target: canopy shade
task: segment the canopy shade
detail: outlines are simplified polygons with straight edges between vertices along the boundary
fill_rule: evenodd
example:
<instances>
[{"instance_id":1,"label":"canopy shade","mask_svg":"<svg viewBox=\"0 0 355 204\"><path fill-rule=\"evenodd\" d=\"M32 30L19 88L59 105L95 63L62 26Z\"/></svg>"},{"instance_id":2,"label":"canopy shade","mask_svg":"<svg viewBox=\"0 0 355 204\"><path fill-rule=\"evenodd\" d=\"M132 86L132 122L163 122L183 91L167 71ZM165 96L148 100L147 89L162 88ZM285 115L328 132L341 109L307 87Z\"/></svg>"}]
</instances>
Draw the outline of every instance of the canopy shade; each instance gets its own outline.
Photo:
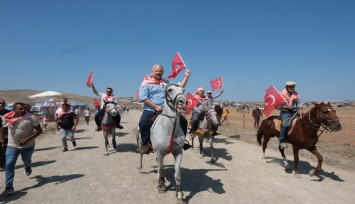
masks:
<instances>
[{"instance_id":1,"label":"canopy shade","mask_svg":"<svg viewBox=\"0 0 355 204\"><path fill-rule=\"evenodd\" d=\"M75 106L80 107L84 107L88 105L88 104L82 102L72 101L73 102L69 102L71 106L74 106L77 107Z\"/></svg>"},{"instance_id":2,"label":"canopy shade","mask_svg":"<svg viewBox=\"0 0 355 204\"><path fill-rule=\"evenodd\" d=\"M30 96L29 97L29 98L33 98L46 97L51 96L60 95L63 93L59 93L54 91L47 91L40 93Z\"/></svg>"}]
</instances>

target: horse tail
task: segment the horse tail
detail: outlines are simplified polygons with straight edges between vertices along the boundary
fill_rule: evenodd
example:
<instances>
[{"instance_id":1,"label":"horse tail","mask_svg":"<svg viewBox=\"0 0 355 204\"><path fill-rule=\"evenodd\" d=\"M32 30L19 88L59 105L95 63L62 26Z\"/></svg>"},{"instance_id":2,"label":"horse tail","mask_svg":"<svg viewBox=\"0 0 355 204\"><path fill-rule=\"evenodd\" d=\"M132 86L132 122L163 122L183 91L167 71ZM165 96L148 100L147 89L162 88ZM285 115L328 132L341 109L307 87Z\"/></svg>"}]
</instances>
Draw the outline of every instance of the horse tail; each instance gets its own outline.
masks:
<instances>
[{"instance_id":1,"label":"horse tail","mask_svg":"<svg viewBox=\"0 0 355 204\"><path fill-rule=\"evenodd\" d=\"M273 120L279 117L277 116L271 116L266 119L264 119L261 123L257 132L257 141L260 146L261 144L262 136L264 135L264 131L268 131L267 128L269 128L270 130L271 124L272 122L273 124Z\"/></svg>"}]
</instances>

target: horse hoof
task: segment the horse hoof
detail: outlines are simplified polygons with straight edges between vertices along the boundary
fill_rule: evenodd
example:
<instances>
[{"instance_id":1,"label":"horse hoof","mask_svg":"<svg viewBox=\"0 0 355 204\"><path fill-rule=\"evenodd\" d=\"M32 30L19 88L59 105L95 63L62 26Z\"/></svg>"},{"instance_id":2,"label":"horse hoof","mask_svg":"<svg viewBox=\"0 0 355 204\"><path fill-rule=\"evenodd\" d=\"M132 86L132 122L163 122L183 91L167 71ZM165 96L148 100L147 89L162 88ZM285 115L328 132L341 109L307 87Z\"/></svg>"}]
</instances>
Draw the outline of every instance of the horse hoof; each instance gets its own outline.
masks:
<instances>
[{"instance_id":1,"label":"horse hoof","mask_svg":"<svg viewBox=\"0 0 355 204\"><path fill-rule=\"evenodd\" d=\"M179 204L184 204L187 203L183 201L182 198L178 198L176 203Z\"/></svg>"},{"instance_id":2,"label":"horse hoof","mask_svg":"<svg viewBox=\"0 0 355 204\"><path fill-rule=\"evenodd\" d=\"M213 157L210 161L212 162L210 163L216 163L216 161Z\"/></svg>"},{"instance_id":3,"label":"horse hoof","mask_svg":"<svg viewBox=\"0 0 355 204\"><path fill-rule=\"evenodd\" d=\"M162 194L167 192L167 190L166 186L160 186L162 187L158 187L158 191L161 195Z\"/></svg>"},{"instance_id":4,"label":"horse hoof","mask_svg":"<svg viewBox=\"0 0 355 204\"><path fill-rule=\"evenodd\" d=\"M311 177L318 173L320 171L315 170L317 169L312 169L309 173L309 174Z\"/></svg>"},{"instance_id":5,"label":"horse hoof","mask_svg":"<svg viewBox=\"0 0 355 204\"><path fill-rule=\"evenodd\" d=\"M200 155L200 159L203 159L204 157L204 155Z\"/></svg>"},{"instance_id":6,"label":"horse hoof","mask_svg":"<svg viewBox=\"0 0 355 204\"><path fill-rule=\"evenodd\" d=\"M294 174L295 178L301 178L301 175L298 173L296 173Z\"/></svg>"},{"instance_id":7,"label":"horse hoof","mask_svg":"<svg viewBox=\"0 0 355 204\"><path fill-rule=\"evenodd\" d=\"M104 156L108 156L109 155L106 151L106 153L104 153Z\"/></svg>"}]
</instances>

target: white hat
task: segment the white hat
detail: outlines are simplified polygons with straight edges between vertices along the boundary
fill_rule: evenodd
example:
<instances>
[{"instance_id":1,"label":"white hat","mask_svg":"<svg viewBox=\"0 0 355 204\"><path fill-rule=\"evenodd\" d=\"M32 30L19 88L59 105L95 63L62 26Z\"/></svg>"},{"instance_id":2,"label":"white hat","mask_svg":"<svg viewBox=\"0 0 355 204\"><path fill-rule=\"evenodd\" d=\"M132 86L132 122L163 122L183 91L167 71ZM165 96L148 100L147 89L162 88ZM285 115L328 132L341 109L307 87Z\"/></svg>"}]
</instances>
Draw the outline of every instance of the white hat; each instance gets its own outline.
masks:
<instances>
[{"instance_id":1,"label":"white hat","mask_svg":"<svg viewBox=\"0 0 355 204\"><path fill-rule=\"evenodd\" d=\"M296 82L292 81L288 81L288 83L287 81L285 85L288 86L295 86L296 84Z\"/></svg>"}]
</instances>

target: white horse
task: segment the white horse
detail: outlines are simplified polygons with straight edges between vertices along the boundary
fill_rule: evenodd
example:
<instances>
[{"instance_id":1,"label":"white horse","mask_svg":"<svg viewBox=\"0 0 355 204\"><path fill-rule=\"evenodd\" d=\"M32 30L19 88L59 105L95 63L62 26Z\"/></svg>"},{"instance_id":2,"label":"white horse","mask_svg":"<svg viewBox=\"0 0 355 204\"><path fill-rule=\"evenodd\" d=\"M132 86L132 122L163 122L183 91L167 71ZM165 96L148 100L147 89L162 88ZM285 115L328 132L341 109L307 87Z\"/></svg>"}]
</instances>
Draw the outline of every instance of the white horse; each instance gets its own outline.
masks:
<instances>
[{"instance_id":1,"label":"white horse","mask_svg":"<svg viewBox=\"0 0 355 204\"><path fill-rule=\"evenodd\" d=\"M105 105L105 113L103 118L101 122L101 126L103 134L105 141L105 151L104 156L108 156L109 155L108 148L109 144L108 137L111 136L112 138L112 145L115 150L116 148L115 131L116 127L116 123L114 119L114 117L116 117L118 113L116 109L114 104L113 104L110 103Z\"/></svg>"},{"instance_id":2,"label":"white horse","mask_svg":"<svg viewBox=\"0 0 355 204\"><path fill-rule=\"evenodd\" d=\"M203 159L205 154L204 155L203 142L204 139L208 139L209 141L210 148L211 152L211 158L210 162L215 163L216 159L214 155L213 142L214 137L213 134L215 129L219 124L218 120L217 119L217 115L216 111L212 108L210 108L210 109L206 111L204 118L202 122L201 121L198 128L195 132L198 137L200 145L199 144L200 154L200 158ZM193 144L194 138L192 138L192 146L193 148Z\"/></svg>"},{"instance_id":3,"label":"white horse","mask_svg":"<svg viewBox=\"0 0 355 204\"><path fill-rule=\"evenodd\" d=\"M159 174L158 182L159 180L158 191L160 193L164 193L168 190L165 184L164 161L164 157L171 152L174 157L174 165L175 173L174 175L176 183L176 191L177 203L183 203L183 194L181 186L181 179L180 166L183 155L183 148L185 140L185 134L183 130L180 126L180 120L182 116L185 121L185 114L187 101L183 93L184 89L178 85L172 84L168 84L165 90L165 98L164 107L162 112L156 119L153 124L151 128L151 134L150 138L152 143L153 148L156 153L156 158L158 166L158 176ZM142 160L143 154L140 154L140 165L137 169L142 169ZM140 147L140 139L137 140Z\"/></svg>"}]
</instances>

